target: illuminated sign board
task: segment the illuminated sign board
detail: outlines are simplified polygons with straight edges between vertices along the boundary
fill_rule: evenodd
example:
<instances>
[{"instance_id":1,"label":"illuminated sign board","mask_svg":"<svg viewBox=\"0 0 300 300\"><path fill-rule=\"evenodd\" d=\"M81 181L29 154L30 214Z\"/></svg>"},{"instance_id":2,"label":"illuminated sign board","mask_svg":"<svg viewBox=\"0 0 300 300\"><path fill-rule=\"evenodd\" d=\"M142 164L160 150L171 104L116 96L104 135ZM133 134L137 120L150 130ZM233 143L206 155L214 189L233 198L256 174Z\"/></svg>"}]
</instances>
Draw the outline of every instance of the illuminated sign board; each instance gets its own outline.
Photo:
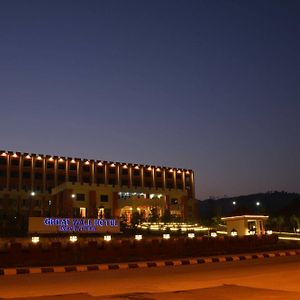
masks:
<instances>
[{"instance_id":1,"label":"illuminated sign board","mask_svg":"<svg viewBox=\"0 0 300 300\"><path fill-rule=\"evenodd\" d=\"M29 217L29 233L64 233L62 232L69 233L73 232L84 233L116 233L120 231L119 222L115 219L100 219L78 218L55 218Z\"/></svg>"}]
</instances>

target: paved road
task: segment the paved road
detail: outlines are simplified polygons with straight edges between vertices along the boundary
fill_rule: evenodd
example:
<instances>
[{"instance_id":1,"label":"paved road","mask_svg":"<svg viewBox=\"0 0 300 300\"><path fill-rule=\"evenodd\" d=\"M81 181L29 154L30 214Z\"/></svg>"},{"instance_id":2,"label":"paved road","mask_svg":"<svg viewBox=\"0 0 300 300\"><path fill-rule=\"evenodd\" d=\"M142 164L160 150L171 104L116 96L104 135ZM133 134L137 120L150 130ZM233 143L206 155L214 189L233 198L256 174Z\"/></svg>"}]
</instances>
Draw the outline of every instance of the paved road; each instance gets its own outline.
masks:
<instances>
[{"instance_id":1,"label":"paved road","mask_svg":"<svg viewBox=\"0 0 300 300\"><path fill-rule=\"evenodd\" d=\"M7 276L0 277L0 297L7 298L28 297L24 299L32 299L36 296L40 299L70 299L74 300L81 299L150 299L208 299L222 300L241 299L245 300L256 298L256 300L265 299L278 299L300 300L300 256L282 257L255 260L172 267L163 267L144 269L117 270L73 273L38 274Z\"/></svg>"}]
</instances>

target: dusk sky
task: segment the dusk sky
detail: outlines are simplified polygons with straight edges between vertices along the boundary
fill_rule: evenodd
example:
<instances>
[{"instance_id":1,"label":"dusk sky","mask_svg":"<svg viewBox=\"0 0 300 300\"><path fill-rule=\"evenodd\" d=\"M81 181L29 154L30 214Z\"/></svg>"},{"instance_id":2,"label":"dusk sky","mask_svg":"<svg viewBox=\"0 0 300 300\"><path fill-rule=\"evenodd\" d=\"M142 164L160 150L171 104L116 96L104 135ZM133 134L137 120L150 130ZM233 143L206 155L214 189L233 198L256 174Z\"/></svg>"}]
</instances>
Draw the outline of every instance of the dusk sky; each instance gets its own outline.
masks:
<instances>
[{"instance_id":1,"label":"dusk sky","mask_svg":"<svg viewBox=\"0 0 300 300\"><path fill-rule=\"evenodd\" d=\"M128 162L193 169L195 173L197 199L204 199L210 196L229 196L274 190L300 192L300 1L212 1L164 1L111 1L58 1L0 0L0 149L7 150L113 161Z\"/></svg>"}]
</instances>

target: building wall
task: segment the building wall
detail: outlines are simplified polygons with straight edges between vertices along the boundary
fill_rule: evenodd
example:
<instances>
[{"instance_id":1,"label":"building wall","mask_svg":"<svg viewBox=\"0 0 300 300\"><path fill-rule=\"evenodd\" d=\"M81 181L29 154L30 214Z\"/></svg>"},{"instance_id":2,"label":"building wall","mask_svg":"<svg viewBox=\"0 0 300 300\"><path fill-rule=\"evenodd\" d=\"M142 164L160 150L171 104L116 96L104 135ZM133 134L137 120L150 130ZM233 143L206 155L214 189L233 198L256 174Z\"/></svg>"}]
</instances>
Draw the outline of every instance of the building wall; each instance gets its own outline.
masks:
<instances>
[{"instance_id":1,"label":"building wall","mask_svg":"<svg viewBox=\"0 0 300 300\"><path fill-rule=\"evenodd\" d=\"M85 206L92 217L96 212L92 210L100 206L111 210L113 214L117 216L121 209L124 201L119 197L118 192L144 193L150 197L151 194L161 194L164 198L164 208L182 210L182 216L186 219L193 216L195 197L194 174L192 170L144 165L128 163L111 162L95 160L24 153L0 151L0 214L20 213L27 215L57 215L62 214L69 215L73 213L73 208ZM72 198L72 194L86 194L84 202ZM99 200L101 195L108 195L108 201L103 203ZM177 203L171 204L173 200L177 198ZM133 200L135 207L137 199Z\"/></svg>"}]
</instances>

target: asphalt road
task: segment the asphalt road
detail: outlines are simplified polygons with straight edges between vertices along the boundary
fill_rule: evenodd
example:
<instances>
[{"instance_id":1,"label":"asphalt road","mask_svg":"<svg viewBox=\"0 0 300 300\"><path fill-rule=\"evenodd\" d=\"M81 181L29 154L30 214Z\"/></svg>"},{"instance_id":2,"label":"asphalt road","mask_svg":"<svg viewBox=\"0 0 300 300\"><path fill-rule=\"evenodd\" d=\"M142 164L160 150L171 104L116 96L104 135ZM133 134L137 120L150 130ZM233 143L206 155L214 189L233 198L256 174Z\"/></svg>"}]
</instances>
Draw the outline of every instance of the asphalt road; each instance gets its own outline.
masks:
<instances>
[{"instance_id":1,"label":"asphalt road","mask_svg":"<svg viewBox=\"0 0 300 300\"><path fill-rule=\"evenodd\" d=\"M300 256L281 257L253 260L172 267L163 267L143 269L116 270L72 273L32 274L26 275L4 276L0 277L0 298L9 298L26 297L25 299L58 299L64 300L69 299L75 300L80 299L164 299L184 299L229 300L234 299L277 300L281 299L300 300Z\"/></svg>"}]
</instances>

